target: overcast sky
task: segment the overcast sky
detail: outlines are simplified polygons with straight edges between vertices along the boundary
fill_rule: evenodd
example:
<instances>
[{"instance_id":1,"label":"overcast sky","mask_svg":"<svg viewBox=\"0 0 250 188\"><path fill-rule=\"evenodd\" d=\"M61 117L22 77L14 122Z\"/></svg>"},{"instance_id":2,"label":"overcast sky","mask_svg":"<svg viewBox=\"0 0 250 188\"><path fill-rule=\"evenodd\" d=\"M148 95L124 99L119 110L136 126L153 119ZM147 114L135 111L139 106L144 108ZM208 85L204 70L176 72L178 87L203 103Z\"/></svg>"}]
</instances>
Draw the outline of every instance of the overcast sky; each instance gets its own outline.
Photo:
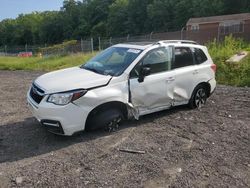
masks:
<instances>
[{"instance_id":1,"label":"overcast sky","mask_svg":"<svg viewBox=\"0 0 250 188\"><path fill-rule=\"evenodd\" d=\"M16 18L19 14L24 13L30 13L34 11L56 10L60 10L60 7L62 7L63 1L64 0L0 0L0 21L6 18Z\"/></svg>"}]
</instances>

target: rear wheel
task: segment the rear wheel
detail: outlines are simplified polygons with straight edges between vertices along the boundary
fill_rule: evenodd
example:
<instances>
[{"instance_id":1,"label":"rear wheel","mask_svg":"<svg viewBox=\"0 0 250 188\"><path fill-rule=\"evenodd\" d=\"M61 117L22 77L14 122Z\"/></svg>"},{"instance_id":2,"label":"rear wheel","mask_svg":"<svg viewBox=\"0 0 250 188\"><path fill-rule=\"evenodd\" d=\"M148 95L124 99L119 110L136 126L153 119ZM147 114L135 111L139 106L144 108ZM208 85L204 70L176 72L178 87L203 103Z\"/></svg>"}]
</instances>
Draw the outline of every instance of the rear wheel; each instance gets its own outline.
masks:
<instances>
[{"instance_id":1,"label":"rear wheel","mask_svg":"<svg viewBox=\"0 0 250 188\"><path fill-rule=\"evenodd\" d=\"M119 126L124 119L123 113L118 109L107 109L109 110L102 111L98 111L90 115L89 120L88 119L86 130L95 130L103 128L106 130L111 132L112 131L117 130Z\"/></svg>"},{"instance_id":2,"label":"rear wheel","mask_svg":"<svg viewBox=\"0 0 250 188\"><path fill-rule=\"evenodd\" d=\"M206 103L208 96L208 94L205 86L201 85L200 85L198 86L197 86L193 93L191 98L189 102L189 106L193 109L195 108L199 108L203 107Z\"/></svg>"}]
</instances>

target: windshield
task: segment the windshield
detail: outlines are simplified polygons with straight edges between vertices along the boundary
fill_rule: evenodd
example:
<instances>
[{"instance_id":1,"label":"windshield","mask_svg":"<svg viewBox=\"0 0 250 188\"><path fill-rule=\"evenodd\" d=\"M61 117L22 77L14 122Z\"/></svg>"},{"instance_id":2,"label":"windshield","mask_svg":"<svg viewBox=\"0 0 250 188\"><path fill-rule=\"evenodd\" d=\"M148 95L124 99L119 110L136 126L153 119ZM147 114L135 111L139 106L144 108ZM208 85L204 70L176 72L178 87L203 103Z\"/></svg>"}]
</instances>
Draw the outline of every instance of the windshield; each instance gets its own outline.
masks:
<instances>
[{"instance_id":1,"label":"windshield","mask_svg":"<svg viewBox=\"0 0 250 188\"><path fill-rule=\"evenodd\" d=\"M83 65L82 64L81 68L105 75L118 76L122 74L126 69L139 55L142 51L143 50L128 48L116 47L112 47L105 50L101 53L93 58Z\"/></svg>"}]
</instances>

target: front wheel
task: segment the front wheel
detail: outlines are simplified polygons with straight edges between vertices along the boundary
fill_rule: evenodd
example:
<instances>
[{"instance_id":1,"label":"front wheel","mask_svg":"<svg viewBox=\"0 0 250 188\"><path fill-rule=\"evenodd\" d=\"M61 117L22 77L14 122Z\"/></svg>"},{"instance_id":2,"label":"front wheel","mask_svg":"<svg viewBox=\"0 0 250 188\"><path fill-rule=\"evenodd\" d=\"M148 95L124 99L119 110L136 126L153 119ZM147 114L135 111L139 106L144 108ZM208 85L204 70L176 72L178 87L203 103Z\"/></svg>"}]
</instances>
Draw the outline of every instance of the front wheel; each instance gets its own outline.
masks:
<instances>
[{"instance_id":1,"label":"front wheel","mask_svg":"<svg viewBox=\"0 0 250 188\"><path fill-rule=\"evenodd\" d=\"M124 117L122 113L119 109L106 109L108 110L99 111L95 113L91 114L91 116L87 124L86 130L94 130L98 129L103 128L106 130L111 132L112 131L118 129L119 126L124 119Z\"/></svg>"},{"instance_id":2,"label":"front wheel","mask_svg":"<svg viewBox=\"0 0 250 188\"><path fill-rule=\"evenodd\" d=\"M189 103L190 108L195 109L193 108L197 108L199 109L205 105L208 97L207 91L205 87L201 85L199 85L194 91L190 100Z\"/></svg>"}]
</instances>

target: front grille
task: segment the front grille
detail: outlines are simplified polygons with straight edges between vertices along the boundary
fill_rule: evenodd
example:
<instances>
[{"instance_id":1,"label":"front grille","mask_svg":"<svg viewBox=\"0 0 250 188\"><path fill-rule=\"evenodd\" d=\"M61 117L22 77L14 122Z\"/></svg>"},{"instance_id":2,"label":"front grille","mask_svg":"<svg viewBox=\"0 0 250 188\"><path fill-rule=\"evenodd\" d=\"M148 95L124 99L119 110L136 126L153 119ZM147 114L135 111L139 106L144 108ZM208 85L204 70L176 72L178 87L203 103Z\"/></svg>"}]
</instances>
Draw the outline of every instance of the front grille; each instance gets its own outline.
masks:
<instances>
[{"instance_id":1,"label":"front grille","mask_svg":"<svg viewBox=\"0 0 250 188\"><path fill-rule=\"evenodd\" d=\"M44 96L43 97L44 91L33 84L30 91L30 95L33 100L38 104L41 102Z\"/></svg>"},{"instance_id":2,"label":"front grille","mask_svg":"<svg viewBox=\"0 0 250 188\"><path fill-rule=\"evenodd\" d=\"M38 91L39 93L44 94L45 92L34 84L32 84L32 87Z\"/></svg>"}]
</instances>

